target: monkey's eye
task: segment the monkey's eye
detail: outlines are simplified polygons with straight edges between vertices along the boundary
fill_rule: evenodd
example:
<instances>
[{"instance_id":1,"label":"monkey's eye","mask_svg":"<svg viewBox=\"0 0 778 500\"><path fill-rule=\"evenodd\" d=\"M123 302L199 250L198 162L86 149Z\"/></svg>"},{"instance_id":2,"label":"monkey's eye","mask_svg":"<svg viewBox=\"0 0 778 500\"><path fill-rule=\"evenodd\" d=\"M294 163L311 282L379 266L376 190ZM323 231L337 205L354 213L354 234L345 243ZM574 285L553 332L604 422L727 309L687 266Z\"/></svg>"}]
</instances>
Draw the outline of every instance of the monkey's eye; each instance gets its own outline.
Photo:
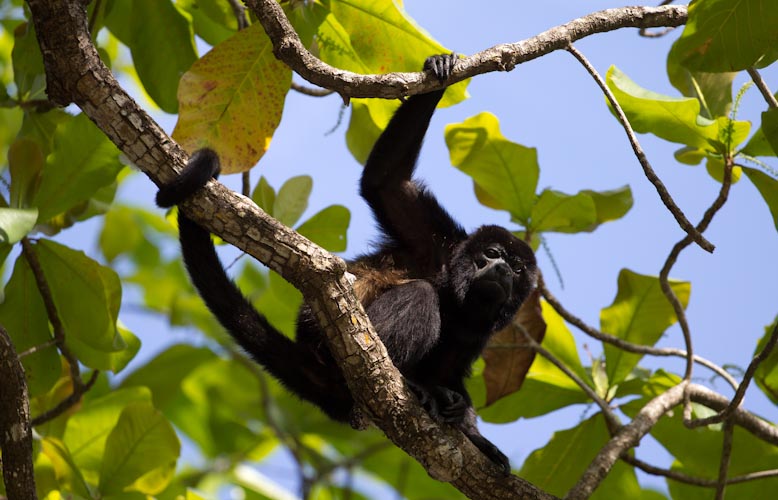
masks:
<instances>
[{"instance_id":1,"label":"monkey's eye","mask_svg":"<svg viewBox=\"0 0 778 500\"><path fill-rule=\"evenodd\" d=\"M501 255L498 249L492 247L488 248L484 251L484 256L490 259L496 259L500 257Z\"/></svg>"}]
</instances>

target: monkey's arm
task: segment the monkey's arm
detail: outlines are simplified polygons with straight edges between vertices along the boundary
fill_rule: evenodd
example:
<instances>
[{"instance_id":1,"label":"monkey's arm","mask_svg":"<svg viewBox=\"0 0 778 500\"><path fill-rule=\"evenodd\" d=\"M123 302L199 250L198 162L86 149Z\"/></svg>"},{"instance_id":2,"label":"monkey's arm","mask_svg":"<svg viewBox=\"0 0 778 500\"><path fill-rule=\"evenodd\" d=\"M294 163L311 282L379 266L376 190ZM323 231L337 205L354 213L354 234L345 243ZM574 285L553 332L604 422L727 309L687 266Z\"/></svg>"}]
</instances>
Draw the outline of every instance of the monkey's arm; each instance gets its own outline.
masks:
<instances>
[{"instance_id":1,"label":"monkey's arm","mask_svg":"<svg viewBox=\"0 0 778 500\"><path fill-rule=\"evenodd\" d=\"M466 238L466 233L439 204L435 198L422 186L411 180L423 139L435 109L443 94L443 89L425 94L412 96L401 105L373 147L364 170L361 183L361 194L371 207L383 231L395 243L409 249L414 253L438 253L440 247ZM448 77L456 62L456 56L452 54L430 57L425 64L425 70L432 71L442 82ZM430 255L414 255L421 260Z\"/></svg>"}]
</instances>

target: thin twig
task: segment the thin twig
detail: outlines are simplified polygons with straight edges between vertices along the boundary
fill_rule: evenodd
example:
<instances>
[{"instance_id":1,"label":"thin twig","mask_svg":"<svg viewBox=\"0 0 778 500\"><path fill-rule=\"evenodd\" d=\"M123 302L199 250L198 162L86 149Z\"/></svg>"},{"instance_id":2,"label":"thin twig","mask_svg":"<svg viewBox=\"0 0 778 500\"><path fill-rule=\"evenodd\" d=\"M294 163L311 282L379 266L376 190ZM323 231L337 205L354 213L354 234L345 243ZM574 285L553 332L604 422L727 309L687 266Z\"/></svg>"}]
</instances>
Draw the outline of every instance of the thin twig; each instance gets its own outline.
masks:
<instances>
[{"instance_id":1,"label":"thin twig","mask_svg":"<svg viewBox=\"0 0 778 500\"><path fill-rule=\"evenodd\" d=\"M657 467L628 454L624 453L620 458L625 462L649 474L668 478L686 484L703 487L715 487L717 483L715 480L691 476L669 469Z\"/></svg>"},{"instance_id":2,"label":"thin twig","mask_svg":"<svg viewBox=\"0 0 778 500\"><path fill-rule=\"evenodd\" d=\"M538 286L544 298L561 317L586 334L596 339L613 345L628 352L664 357L674 357L687 358L687 352L681 349L673 348L660 348L632 343L600 331L592 327L566 309L547 287L541 274L538 280ZM695 354L693 358L695 362L709 369L721 377L735 390L739 387L737 381L723 368L708 360Z\"/></svg>"},{"instance_id":3,"label":"thin twig","mask_svg":"<svg viewBox=\"0 0 778 500\"><path fill-rule=\"evenodd\" d=\"M715 500L723 500L726 486L726 482L730 463L732 449L734 426L733 422L730 420L724 421L722 452L715 496Z\"/></svg>"},{"instance_id":4,"label":"thin twig","mask_svg":"<svg viewBox=\"0 0 778 500\"><path fill-rule=\"evenodd\" d=\"M42 344L30 347L30 348L18 354L18 356L20 359L25 357L36 353L53 346L57 345L56 341L53 339Z\"/></svg>"},{"instance_id":5,"label":"thin twig","mask_svg":"<svg viewBox=\"0 0 778 500\"><path fill-rule=\"evenodd\" d=\"M241 192L243 196L250 197L251 195L250 171L246 171L242 173L242 187Z\"/></svg>"},{"instance_id":6,"label":"thin twig","mask_svg":"<svg viewBox=\"0 0 778 500\"><path fill-rule=\"evenodd\" d=\"M667 34L675 29L675 27L669 27L657 32L649 32L647 28L640 28L639 35L644 37L651 38L658 38L663 36ZM658 6L664 6L673 3L674 0L663 0Z\"/></svg>"},{"instance_id":7,"label":"thin twig","mask_svg":"<svg viewBox=\"0 0 778 500\"><path fill-rule=\"evenodd\" d=\"M245 13L246 7L237 0L227 0L232 9L237 21L238 30L244 29L248 27L247 19Z\"/></svg>"},{"instance_id":8,"label":"thin twig","mask_svg":"<svg viewBox=\"0 0 778 500\"><path fill-rule=\"evenodd\" d=\"M762 94L767 103L770 108L778 108L778 101L774 95L771 92L762 78L759 72L754 68L752 67L747 69L748 73L755 84Z\"/></svg>"},{"instance_id":9,"label":"thin twig","mask_svg":"<svg viewBox=\"0 0 778 500\"><path fill-rule=\"evenodd\" d=\"M57 417L76 404L80 401L84 393L91 389L97 379L99 374L99 370L94 370L86 384L73 385L73 389L70 395L61 401L57 405L32 419L32 426L35 427L43 424Z\"/></svg>"},{"instance_id":10,"label":"thin twig","mask_svg":"<svg viewBox=\"0 0 778 500\"><path fill-rule=\"evenodd\" d=\"M90 379L85 385L81 377L78 360L68 347L65 340L65 331L56 308L50 289L34 247L28 238L22 238L22 252L32 271L39 292L44 303L48 318L54 333L54 341L57 347L67 361L70 373L72 388L71 394L51 409L32 419L32 425L36 426L55 418L80 401L83 394L90 389L97 379L98 370L93 371Z\"/></svg>"},{"instance_id":11,"label":"thin twig","mask_svg":"<svg viewBox=\"0 0 778 500\"><path fill-rule=\"evenodd\" d=\"M681 328L688 353L684 379L690 381L692 376L693 368L692 358L693 354L691 333L683 306L673 291L669 283L669 273L683 250L691 244L691 237L688 235L674 245L659 274L660 287L673 308ZM732 179L733 162L731 157L726 157L724 164L724 172L722 184L718 196L704 214L696 229L701 233L706 230L716 214L727 201Z\"/></svg>"},{"instance_id":12,"label":"thin twig","mask_svg":"<svg viewBox=\"0 0 778 500\"><path fill-rule=\"evenodd\" d=\"M312 486L311 478L305 472L305 461L302 453L305 447L298 437L286 431L280 423L276 421L272 397L269 389L264 371L260 369L258 365L249 360L232 345L226 346L233 359L250 371L258 382L260 391L260 403L265 415L267 424L274 435L289 451L297 466L300 478L302 498L306 498Z\"/></svg>"},{"instance_id":13,"label":"thin twig","mask_svg":"<svg viewBox=\"0 0 778 500\"><path fill-rule=\"evenodd\" d=\"M649 474L668 478L681 483L708 488L715 488L719 485L717 480L690 476L670 469L666 469L654 466L632 456L625 454L620 458L625 462L636 467ZM726 485L738 484L763 479L778 477L778 469L772 469L731 477L726 480Z\"/></svg>"},{"instance_id":14,"label":"thin twig","mask_svg":"<svg viewBox=\"0 0 778 500\"><path fill-rule=\"evenodd\" d=\"M601 76L584 55L571 44L566 48L584 67L593 78L606 96L624 129L635 154L647 178L654 186L664 204L674 217L679 225L700 247L709 252L713 252L715 248L689 221L674 201L665 186L654 171L641 147L625 113Z\"/></svg>"},{"instance_id":15,"label":"thin twig","mask_svg":"<svg viewBox=\"0 0 778 500\"><path fill-rule=\"evenodd\" d=\"M313 88L304 86L297 83L293 81L291 84L291 89L296 91L302 94L314 97L324 97L333 94L334 92L333 90L321 88Z\"/></svg>"},{"instance_id":16,"label":"thin twig","mask_svg":"<svg viewBox=\"0 0 778 500\"><path fill-rule=\"evenodd\" d=\"M735 424L747 431L757 438L774 446L778 446L778 427L741 408L737 408L730 417ZM702 404L707 407L719 411L725 409L731 402L729 399L699 384L689 384L687 390L687 394L691 401Z\"/></svg>"},{"instance_id":17,"label":"thin twig","mask_svg":"<svg viewBox=\"0 0 778 500\"><path fill-rule=\"evenodd\" d=\"M550 352L534 339L530 335L525 328L517 325L519 329L525 337L526 344L532 349L539 353L565 374L581 388L583 392L597 404L605 417L606 423L611 434L613 434L621 427L621 423L606 401L602 398L583 380Z\"/></svg>"},{"instance_id":18,"label":"thin twig","mask_svg":"<svg viewBox=\"0 0 778 500\"><path fill-rule=\"evenodd\" d=\"M740 405L758 367L770 354L774 349L778 341L778 321L774 327L767 342L759 353L754 356L747 369L740 384L737 389L735 395L729 405L722 411L709 417L687 422L686 425L692 428L721 422L727 420Z\"/></svg>"},{"instance_id":19,"label":"thin twig","mask_svg":"<svg viewBox=\"0 0 778 500\"><path fill-rule=\"evenodd\" d=\"M65 330L58 313L47 281L36 252L32 244L28 238L23 238L21 242L22 244L22 252L30 267L37 285L38 290L42 297L49 321L51 323L54 335L54 339L58 348L69 364L69 368L71 377L75 391L82 382L80 375L78 361L74 354L70 351L65 341Z\"/></svg>"}]
</instances>

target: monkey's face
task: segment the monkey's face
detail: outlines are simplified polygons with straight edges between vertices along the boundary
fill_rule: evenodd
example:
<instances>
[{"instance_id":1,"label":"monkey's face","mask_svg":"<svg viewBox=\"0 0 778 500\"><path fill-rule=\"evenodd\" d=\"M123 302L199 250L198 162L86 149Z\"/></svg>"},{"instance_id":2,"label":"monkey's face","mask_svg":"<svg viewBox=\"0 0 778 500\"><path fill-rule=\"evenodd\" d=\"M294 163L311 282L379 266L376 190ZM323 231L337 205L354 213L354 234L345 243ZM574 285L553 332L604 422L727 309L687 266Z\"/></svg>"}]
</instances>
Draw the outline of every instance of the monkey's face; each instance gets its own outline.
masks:
<instances>
[{"instance_id":1,"label":"monkey's face","mask_svg":"<svg viewBox=\"0 0 778 500\"><path fill-rule=\"evenodd\" d=\"M530 247L503 228L496 226L482 226L457 247L452 257L449 267L449 279L462 311L469 321L490 332L505 326L515 314L523 301L534 287L537 273L535 257Z\"/></svg>"}]
</instances>

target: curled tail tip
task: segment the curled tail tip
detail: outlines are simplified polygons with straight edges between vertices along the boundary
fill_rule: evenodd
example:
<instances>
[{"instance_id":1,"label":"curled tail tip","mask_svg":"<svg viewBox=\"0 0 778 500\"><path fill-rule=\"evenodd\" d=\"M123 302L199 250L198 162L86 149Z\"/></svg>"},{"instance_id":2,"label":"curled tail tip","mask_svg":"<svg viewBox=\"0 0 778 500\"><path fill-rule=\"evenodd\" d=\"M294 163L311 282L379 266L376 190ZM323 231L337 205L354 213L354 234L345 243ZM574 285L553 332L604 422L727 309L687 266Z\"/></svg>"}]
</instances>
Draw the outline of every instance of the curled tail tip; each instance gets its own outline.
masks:
<instances>
[{"instance_id":1,"label":"curled tail tip","mask_svg":"<svg viewBox=\"0 0 778 500\"><path fill-rule=\"evenodd\" d=\"M217 153L212 149L206 147L195 151L190 157L187 168L200 169L209 172L210 176L217 179L221 171L220 159Z\"/></svg>"},{"instance_id":2,"label":"curled tail tip","mask_svg":"<svg viewBox=\"0 0 778 500\"><path fill-rule=\"evenodd\" d=\"M204 148L196 151L191 155L187 164L174 181L160 187L156 197L156 202L159 207L168 208L181 203L204 185L212 178L218 178L221 169L219 156L215 151L209 148Z\"/></svg>"}]
</instances>

